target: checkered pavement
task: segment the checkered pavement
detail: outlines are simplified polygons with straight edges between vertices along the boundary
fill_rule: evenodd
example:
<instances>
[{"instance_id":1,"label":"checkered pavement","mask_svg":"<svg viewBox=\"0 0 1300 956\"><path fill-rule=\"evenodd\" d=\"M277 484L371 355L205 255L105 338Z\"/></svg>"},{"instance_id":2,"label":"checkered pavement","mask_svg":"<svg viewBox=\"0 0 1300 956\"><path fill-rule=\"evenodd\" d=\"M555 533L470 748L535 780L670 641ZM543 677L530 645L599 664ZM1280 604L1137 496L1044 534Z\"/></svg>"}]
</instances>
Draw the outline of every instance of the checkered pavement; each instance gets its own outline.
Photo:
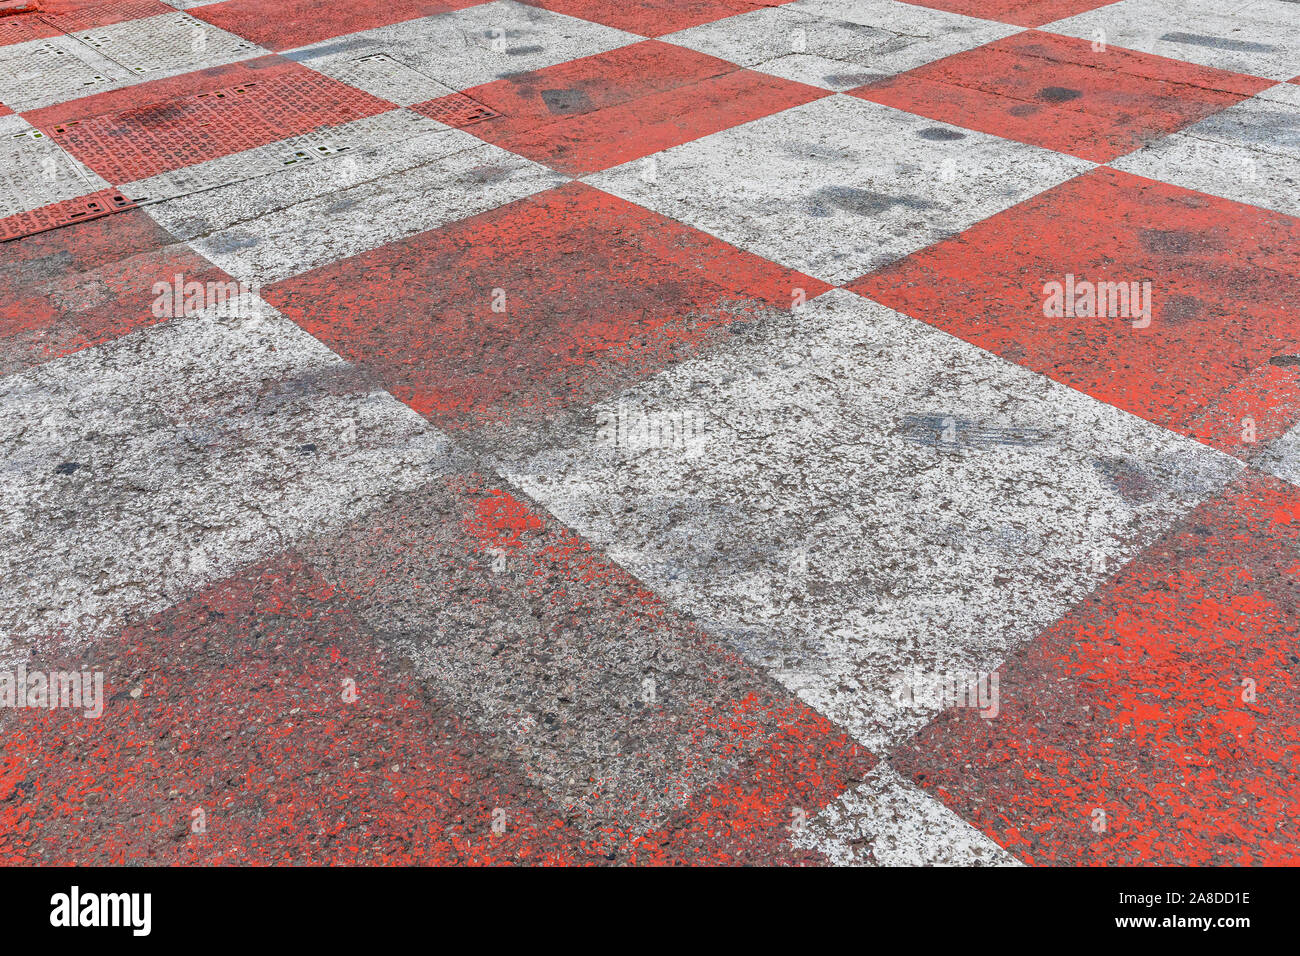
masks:
<instances>
[{"instance_id":1,"label":"checkered pavement","mask_svg":"<svg viewBox=\"0 0 1300 956\"><path fill-rule=\"evenodd\" d=\"M1300 7L1289 0L917 0L128 0L0 4L0 697L20 672L102 672L103 716L13 699L0 712L0 862L17 863L1296 864L1300 742Z\"/></svg>"}]
</instances>

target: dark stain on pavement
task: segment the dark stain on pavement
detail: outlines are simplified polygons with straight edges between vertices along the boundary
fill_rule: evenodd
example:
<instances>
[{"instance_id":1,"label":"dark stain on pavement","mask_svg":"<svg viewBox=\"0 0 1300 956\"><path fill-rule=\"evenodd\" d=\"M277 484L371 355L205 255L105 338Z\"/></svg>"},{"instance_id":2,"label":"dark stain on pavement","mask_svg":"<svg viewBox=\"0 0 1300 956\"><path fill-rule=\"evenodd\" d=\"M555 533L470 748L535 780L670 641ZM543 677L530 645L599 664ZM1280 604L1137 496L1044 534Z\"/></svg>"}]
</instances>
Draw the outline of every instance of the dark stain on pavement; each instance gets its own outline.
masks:
<instances>
[{"instance_id":1,"label":"dark stain on pavement","mask_svg":"<svg viewBox=\"0 0 1300 956\"><path fill-rule=\"evenodd\" d=\"M1039 92L1039 97L1049 102L1056 103L1061 103L1070 101L1078 98L1083 94L1078 90L1069 88L1052 86L1042 88Z\"/></svg>"},{"instance_id":2,"label":"dark stain on pavement","mask_svg":"<svg viewBox=\"0 0 1300 956\"><path fill-rule=\"evenodd\" d=\"M1216 37L1177 32L1172 32L1162 35L1161 40L1224 50L1243 52L1271 52L1275 50L1274 46L1246 41L1234 40Z\"/></svg>"},{"instance_id":3,"label":"dark stain on pavement","mask_svg":"<svg viewBox=\"0 0 1300 956\"><path fill-rule=\"evenodd\" d=\"M952 141L964 139L967 134L954 130L942 127L928 127L918 131L917 135L924 139L932 141Z\"/></svg>"},{"instance_id":4,"label":"dark stain on pavement","mask_svg":"<svg viewBox=\"0 0 1300 956\"><path fill-rule=\"evenodd\" d=\"M554 115L571 115L589 112L593 109L590 99L585 91L581 89L548 89L540 91L540 96L550 112Z\"/></svg>"},{"instance_id":5,"label":"dark stain on pavement","mask_svg":"<svg viewBox=\"0 0 1300 956\"><path fill-rule=\"evenodd\" d=\"M880 215L897 206L918 210L936 208L934 203L920 197L891 195L857 187L841 186L830 186L817 190L812 199L813 215L823 216L829 214L827 206L865 216Z\"/></svg>"}]
</instances>

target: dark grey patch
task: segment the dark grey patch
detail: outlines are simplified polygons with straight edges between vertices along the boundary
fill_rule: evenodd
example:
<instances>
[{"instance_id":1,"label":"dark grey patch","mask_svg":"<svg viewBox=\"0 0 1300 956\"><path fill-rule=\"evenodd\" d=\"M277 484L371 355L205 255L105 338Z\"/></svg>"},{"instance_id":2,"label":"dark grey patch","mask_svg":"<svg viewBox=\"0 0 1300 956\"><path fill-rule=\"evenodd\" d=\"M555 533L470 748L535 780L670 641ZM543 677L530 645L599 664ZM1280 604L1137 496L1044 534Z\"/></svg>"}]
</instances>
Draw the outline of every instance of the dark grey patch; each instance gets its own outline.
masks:
<instances>
[{"instance_id":1,"label":"dark grey patch","mask_svg":"<svg viewBox=\"0 0 1300 956\"><path fill-rule=\"evenodd\" d=\"M82 467L80 463L71 461L59 464L55 469L55 474L68 475L72 474Z\"/></svg>"},{"instance_id":2,"label":"dark grey patch","mask_svg":"<svg viewBox=\"0 0 1300 956\"><path fill-rule=\"evenodd\" d=\"M586 92L581 89L549 89L540 91L540 96L550 112L555 115L571 115L589 112L593 109L590 99Z\"/></svg>"},{"instance_id":3,"label":"dark grey patch","mask_svg":"<svg viewBox=\"0 0 1300 956\"><path fill-rule=\"evenodd\" d=\"M503 181L509 178L513 171L509 168L488 164L475 167L466 173L467 177L474 181L487 184Z\"/></svg>"},{"instance_id":4,"label":"dark grey patch","mask_svg":"<svg viewBox=\"0 0 1300 956\"><path fill-rule=\"evenodd\" d=\"M260 241L259 237L253 236L242 238L232 235L220 236L214 240L218 252L231 253L244 249L252 248L258 245Z\"/></svg>"},{"instance_id":5,"label":"dark grey patch","mask_svg":"<svg viewBox=\"0 0 1300 956\"><path fill-rule=\"evenodd\" d=\"M967 134L954 130L942 127L929 127L918 131L917 135L924 139L932 141L952 141L964 139Z\"/></svg>"},{"instance_id":6,"label":"dark grey patch","mask_svg":"<svg viewBox=\"0 0 1300 956\"><path fill-rule=\"evenodd\" d=\"M1026 103L1024 104L1018 104L1008 109L1008 114L1019 118L1031 116L1041 112L1041 107L1033 104Z\"/></svg>"},{"instance_id":7,"label":"dark grey patch","mask_svg":"<svg viewBox=\"0 0 1300 956\"><path fill-rule=\"evenodd\" d=\"M866 72L859 72L855 73L832 74L824 76L824 83L833 87L856 87L888 78L889 74L885 74Z\"/></svg>"},{"instance_id":8,"label":"dark grey patch","mask_svg":"<svg viewBox=\"0 0 1300 956\"><path fill-rule=\"evenodd\" d=\"M1189 233L1181 230L1170 230L1142 229L1140 233L1140 240L1144 249L1148 252L1170 254L1185 254L1191 249L1193 236Z\"/></svg>"},{"instance_id":9,"label":"dark grey patch","mask_svg":"<svg viewBox=\"0 0 1300 956\"><path fill-rule=\"evenodd\" d=\"M752 327L752 323L745 321L733 321L727 325L727 330L734 335L743 335L748 333Z\"/></svg>"},{"instance_id":10,"label":"dark grey patch","mask_svg":"<svg viewBox=\"0 0 1300 956\"><path fill-rule=\"evenodd\" d=\"M1154 497L1156 489L1149 477L1134 467L1133 463L1126 459L1096 459L1092 464L1108 481L1112 488L1126 500L1137 502L1149 501Z\"/></svg>"},{"instance_id":11,"label":"dark grey patch","mask_svg":"<svg viewBox=\"0 0 1300 956\"><path fill-rule=\"evenodd\" d=\"M1074 89L1061 87L1045 87L1039 91L1038 96L1048 102L1057 103L1067 102L1078 98L1082 95L1080 91Z\"/></svg>"},{"instance_id":12,"label":"dark grey patch","mask_svg":"<svg viewBox=\"0 0 1300 956\"><path fill-rule=\"evenodd\" d=\"M1300 366L1300 355L1277 355L1269 358L1269 364L1276 366ZM1292 0L1292 2L1300 2L1300 0Z\"/></svg>"},{"instance_id":13,"label":"dark grey patch","mask_svg":"<svg viewBox=\"0 0 1300 956\"><path fill-rule=\"evenodd\" d=\"M906 440L941 450L955 451L961 448L985 448L995 446L1027 446L1042 442L1048 438L1048 433L1042 429L1017 426L990 425L941 413L924 415L907 415L901 422L897 434Z\"/></svg>"},{"instance_id":14,"label":"dark grey patch","mask_svg":"<svg viewBox=\"0 0 1300 956\"><path fill-rule=\"evenodd\" d=\"M1243 52L1272 52L1277 48L1265 44L1178 32L1173 32L1162 35L1161 40L1224 50Z\"/></svg>"},{"instance_id":15,"label":"dark grey patch","mask_svg":"<svg viewBox=\"0 0 1300 956\"><path fill-rule=\"evenodd\" d=\"M317 450L317 446L313 443L307 443L300 446L299 452L303 454L314 454Z\"/></svg>"},{"instance_id":16,"label":"dark grey patch","mask_svg":"<svg viewBox=\"0 0 1300 956\"><path fill-rule=\"evenodd\" d=\"M545 48L540 45L528 45L524 46L508 48L505 53L511 56L535 53L543 52Z\"/></svg>"},{"instance_id":17,"label":"dark grey patch","mask_svg":"<svg viewBox=\"0 0 1300 956\"><path fill-rule=\"evenodd\" d=\"M882 35L883 31L876 27L870 25L848 21L838 21L831 24L837 28L869 36L873 36Z\"/></svg>"},{"instance_id":18,"label":"dark grey patch","mask_svg":"<svg viewBox=\"0 0 1300 956\"><path fill-rule=\"evenodd\" d=\"M866 216L883 214L896 206L917 210L936 209L936 204L920 197L904 196L895 196L866 189L844 186L830 186L818 190L813 199L812 210L814 215L823 216L828 214L827 206Z\"/></svg>"},{"instance_id":19,"label":"dark grey patch","mask_svg":"<svg viewBox=\"0 0 1300 956\"><path fill-rule=\"evenodd\" d=\"M1204 303L1193 295L1179 294L1164 298L1160 316L1162 321L1183 321L1196 318L1203 311Z\"/></svg>"}]
</instances>

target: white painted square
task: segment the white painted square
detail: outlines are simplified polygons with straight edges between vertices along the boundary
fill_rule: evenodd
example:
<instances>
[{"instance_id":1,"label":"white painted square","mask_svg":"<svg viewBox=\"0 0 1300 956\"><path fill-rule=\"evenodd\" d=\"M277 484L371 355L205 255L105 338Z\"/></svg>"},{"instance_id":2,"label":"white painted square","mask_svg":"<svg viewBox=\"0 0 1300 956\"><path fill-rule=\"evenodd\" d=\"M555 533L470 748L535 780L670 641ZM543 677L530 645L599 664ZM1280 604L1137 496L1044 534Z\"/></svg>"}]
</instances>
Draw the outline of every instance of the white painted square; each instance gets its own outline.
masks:
<instances>
[{"instance_id":1,"label":"white painted square","mask_svg":"<svg viewBox=\"0 0 1300 956\"><path fill-rule=\"evenodd\" d=\"M1035 636L1153 538L1242 469L1239 462L847 291L834 289L787 317L769 314L745 337L664 372L593 411L593 422L623 419L670 426L627 433L694 437L678 444L627 447L596 428L574 425L556 447L499 467L528 494L674 604L879 754L930 720L936 708L920 697L912 707L898 704L899 683L914 676L992 670L1015 647Z\"/></svg>"},{"instance_id":2,"label":"white painted square","mask_svg":"<svg viewBox=\"0 0 1300 956\"><path fill-rule=\"evenodd\" d=\"M1043 31L1094 40L1103 40L1106 44L1241 73L1283 81L1300 75L1300 6L1288 0L1255 0L1245 3L1226 4L1219 0L1123 0L1039 27Z\"/></svg>"},{"instance_id":3,"label":"white painted square","mask_svg":"<svg viewBox=\"0 0 1300 956\"><path fill-rule=\"evenodd\" d=\"M412 70L451 90L458 91L513 75L608 51L645 38L598 24L509 0L500 0L455 11L403 22L326 40L285 54L315 70L339 79L356 73L358 58L383 53ZM391 101L411 103L409 75L397 75L390 81L372 79L362 88ZM427 99L444 94L435 89Z\"/></svg>"},{"instance_id":4,"label":"white painted square","mask_svg":"<svg viewBox=\"0 0 1300 956\"><path fill-rule=\"evenodd\" d=\"M1051 151L968 130L864 100L837 94L696 140L585 178L593 185L712 234L751 252L835 284L849 281L950 235L1086 170L1091 163Z\"/></svg>"},{"instance_id":5,"label":"white painted square","mask_svg":"<svg viewBox=\"0 0 1300 956\"><path fill-rule=\"evenodd\" d=\"M762 72L827 89L844 91L1019 32L1021 28L890 0L800 0L782 6L766 7L664 36L660 39Z\"/></svg>"},{"instance_id":6,"label":"white painted square","mask_svg":"<svg viewBox=\"0 0 1300 956\"><path fill-rule=\"evenodd\" d=\"M1109 164L1117 169L1240 202L1300 217L1300 86L1287 83L1269 89Z\"/></svg>"},{"instance_id":7,"label":"white painted square","mask_svg":"<svg viewBox=\"0 0 1300 956\"><path fill-rule=\"evenodd\" d=\"M355 385L343 360L255 297L245 296L236 311L245 318L193 317L173 320L0 380L0 661L16 660L27 641L85 642L119 627L128 615L157 611L245 564L285 548L298 537L381 505L396 491L416 486L434 475L446 443L440 434L389 394Z\"/></svg>"}]
</instances>

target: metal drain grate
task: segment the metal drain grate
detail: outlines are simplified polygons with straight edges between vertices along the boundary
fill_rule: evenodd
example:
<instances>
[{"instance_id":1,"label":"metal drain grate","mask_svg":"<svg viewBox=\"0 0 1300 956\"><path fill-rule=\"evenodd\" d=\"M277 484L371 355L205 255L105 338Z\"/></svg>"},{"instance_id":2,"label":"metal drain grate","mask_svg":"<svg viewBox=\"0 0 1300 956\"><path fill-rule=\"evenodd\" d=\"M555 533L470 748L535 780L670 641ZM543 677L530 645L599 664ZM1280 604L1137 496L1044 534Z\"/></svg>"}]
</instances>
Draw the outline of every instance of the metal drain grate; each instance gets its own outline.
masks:
<instances>
[{"instance_id":1,"label":"metal drain grate","mask_svg":"<svg viewBox=\"0 0 1300 956\"><path fill-rule=\"evenodd\" d=\"M118 77L110 77L72 52L79 44L67 37L57 37L11 49L0 47L0 99L16 112L25 112L57 102L78 98L95 92L96 88L118 81Z\"/></svg>"},{"instance_id":2,"label":"metal drain grate","mask_svg":"<svg viewBox=\"0 0 1300 956\"><path fill-rule=\"evenodd\" d=\"M88 221L132 208L132 201L118 191L110 189L87 196L66 200L39 208L0 219L0 242L8 241L80 222Z\"/></svg>"}]
</instances>

